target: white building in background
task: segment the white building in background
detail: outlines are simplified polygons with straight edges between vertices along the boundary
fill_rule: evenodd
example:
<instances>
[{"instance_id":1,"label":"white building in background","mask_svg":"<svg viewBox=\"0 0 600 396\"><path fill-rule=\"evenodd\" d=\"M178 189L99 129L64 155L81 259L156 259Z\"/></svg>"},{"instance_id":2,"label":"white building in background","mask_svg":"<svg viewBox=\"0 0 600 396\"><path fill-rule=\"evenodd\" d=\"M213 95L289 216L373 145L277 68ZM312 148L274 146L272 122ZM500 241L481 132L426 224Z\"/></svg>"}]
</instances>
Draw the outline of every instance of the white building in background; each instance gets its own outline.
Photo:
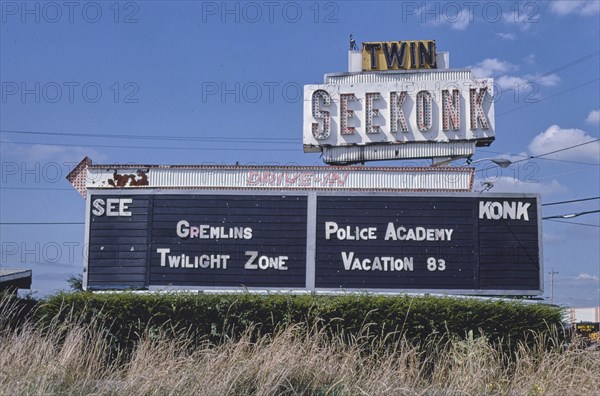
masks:
<instances>
[{"instance_id":1,"label":"white building in background","mask_svg":"<svg viewBox=\"0 0 600 396\"><path fill-rule=\"evenodd\" d=\"M600 307L586 307L582 308L571 308L568 310L569 318L571 323L588 322L600 322Z\"/></svg>"}]
</instances>

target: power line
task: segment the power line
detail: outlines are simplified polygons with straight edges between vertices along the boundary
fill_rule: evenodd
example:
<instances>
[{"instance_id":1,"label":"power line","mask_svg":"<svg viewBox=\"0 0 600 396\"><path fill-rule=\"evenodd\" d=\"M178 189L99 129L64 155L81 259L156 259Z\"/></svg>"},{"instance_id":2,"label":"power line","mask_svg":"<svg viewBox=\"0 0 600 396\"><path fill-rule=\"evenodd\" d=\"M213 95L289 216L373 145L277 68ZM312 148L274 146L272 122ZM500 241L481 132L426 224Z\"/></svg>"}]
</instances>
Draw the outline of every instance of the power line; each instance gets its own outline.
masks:
<instances>
[{"instance_id":1,"label":"power line","mask_svg":"<svg viewBox=\"0 0 600 396\"><path fill-rule=\"evenodd\" d=\"M572 171L556 173L547 176L541 177L536 180L543 180L553 178L570 174L580 173L594 171L597 171L594 169L587 168L589 169L580 169Z\"/></svg>"},{"instance_id":2,"label":"power line","mask_svg":"<svg viewBox=\"0 0 600 396\"><path fill-rule=\"evenodd\" d=\"M115 134L83 133L69 133L38 131L16 130L11 130L1 129L0 133L10 134L54 136L81 137L91 137L140 140L157 140L182 141L224 142L265 143L295 143L300 141L296 138L268 137L259 137L255 138L251 137L228 137L224 136L220 137L208 136L204 137L192 136L175 136L137 135Z\"/></svg>"},{"instance_id":3,"label":"power line","mask_svg":"<svg viewBox=\"0 0 600 396\"><path fill-rule=\"evenodd\" d=\"M541 159L540 157L568 150L589 144L600 141L600 138L592 140L586 142L567 147L566 147L549 152L533 156L529 156L520 160L514 161L509 165L511 165L526 161L533 159ZM479 169L478 172L483 170L485 169Z\"/></svg>"},{"instance_id":4,"label":"power line","mask_svg":"<svg viewBox=\"0 0 600 396\"><path fill-rule=\"evenodd\" d=\"M204 137L180 135L161 136L155 135L137 135L115 134L85 133L67 133L40 131L10 130L1 128L0 133L40 135L61 136L95 137L125 139L157 140L184 141L200 141L223 142L245 142L268 143L294 143L300 141L296 138L272 137L265 138L265 137L256 138L244 136L245 137L207 136ZM532 79L529 81L536 81L551 74L561 71L599 55L600 51L595 51L546 72L538 77ZM579 87L580 85L538 101L538 102ZM584 85L597 80L597 79L583 84ZM502 113L497 115L499 116L506 113ZM517 109L507 111L510 112Z\"/></svg>"},{"instance_id":5,"label":"power line","mask_svg":"<svg viewBox=\"0 0 600 396\"><path fill-rule=\"evenodd\" d=\"M67 147L80 147L103 148L112 148L135 149L162 150L184 150L207 151L213 151L217 150L222 151L264 151L273 152L274 149L270 148L238 148L228 147L224 148L216 147L173 147L139 146L113 145L78 144L39 143L25 142L2 141L3 144L30 145L62 146ZM286 149L276 148L277 151L295 152L300 150L294 149Z\"/></svg>"},{"instance_id":6,"label":"power line","mask_svg":"<svg viewBox=\"0 0 600 396\"><path fill-rule=\"evenodd\" d=\"M502 113L497 114L496 117L500 117L507 114L541 102L555 97L561 95L590 84L600 80L600 78L596 78L576 86L568 89L546 97L540 99L533 103L529 103L506 111Z\"/></svg>"},{"instance_id":7,"label":"power line","mask_svg":"<svg viewBox=\"0 0 600 396\"><path fill-rule=\"evenodd\" d=\"M28 145L41 145L54 146L77 147L108 148L142 149L148 149L153 150L157 149L162 150L191 150L204 151L209 150L232 151L268 151L272 153L273 149L267 148L235 148L229 147L225 148L213 147L172 147L140 146L110 145L82 144L72 144L66 143L62 144L54 143L41 143L6 141L1 142L5 144ZM599 141L600 139L596 139L587 142L546 153L534 156L529 156L511 163L513 164L525 161L542 157L592 143ZM276 149L280 151L294 152L299 150L293 149ZM591 165L593 164L585 163Z\"/></svg>"},{"instance_id":8,"label":"power line","mask_svg":"<svg viewBox=\"0 0 600 396\"><path fill-rule=\"evenodd\" d=\"M599 139L595 139L590 141L567 147L559 149L549 152L533 156L530 156L526 158L512 162L512 164L514 164L526 161L532 159L534 159L561 152L575 148L579 147L596 142L600 141L600 137Z\"/></svg>"},{"instance_id":9,"label":"power line","mask_svg":"<svg viewBox=\"0 0 600 396\"><path fill-rule=\"evenodd\" d=\"M600 54L600 51L596 51L574 60L566 64L559 66L558 67L547 72L532 80L533 81L535 81L541 78L549 75L566 69L584 61L592 58Z\"/></svg>"},{"instance_id":10,"label":"power line","mask_svg":"<svg viewBox=\"0 0 600 396\"><path fill-rule=\"evenodd\" d=\"M600 213L600 210L593 210L591 211L585 211L583 212L566 214L543 217L542 220L555 219L567 219L577 217L588 214L599 213Z\"/></svg>"},{"instance_id":11,"label":"power line","mask_svg":"<svg viewBox=\"0 0 600 396\"><path fill-rule=\"evenodd\" d=\"M549 206L562 204L580 202L594 200L600 199L600 196L596 197L594 197L578 199L565 201L554 202L542 204L541 206Z\"/></svg>"},{"instance_id":12,"label":"power line","mask_svg":"<svg viewBox=\"0 0 600 396\"><path fill-rule=\"evenodd\" d=\"M600 166L600 163L594 163L582 162L578 161L566 160L551 158L538 158L536 159L551 161L555 161L560 162L577 164L584 165L596 166Z\"/></svg>"},{"instance_id":13,"label":"power line","mask_svg":"<svg viewBox=\"0 0 600 396\"><path fill-rule=\"evenodd\" d=\"M0 222L0 225L81 225L86 224L83 222Z\"/></svg>"},{"instance_id":14,"label":"power line","mask_svg":"<svg viewBox=\"0 0 600 396\"><path fill-rule=\"evenodd\" d=\"M553 154L571 149L589 144L600 141L600 138L582 143L575 145L559 149L549 152L542 154L541 154L513 162L514 163L518 163L530 159L542 157L548 155Z\"/></svg>"},{"instance_id":15,"label":"power line","mask_svg":"<svg viewBox=\"0 0 600 396\"><path fill-rule=\"evenodd\" d=\"M559 66L538 76L538 77L531 79L530 82L536 81L548 76L554 73L561 71L599 55L600 51L596 51L583 56L570 62ZM498 117L523 108L543 101L579 88L586 85L599 79L595 79L574 87L568 89L547 97L540 99L534 103L529 103L519 107L511 109L502 113L497 114Z\"/></svg>"},{"instance_id":16,"label":"power line","mask_svg":"<svg viewBox=\"0 0 600 396\"><path fill-rule=\"evenodd\" d=\"M552 158L538 158L544 160L561 162L577 164L586 165L596 166L600 166L600 163L595 163L576 161L560 159ZM490 150L479 150L480 152L487 153L496 154L507 155L515 157L519 157L530 158L527 155L510 153L496 151Z\"/></svg>"},{"instance_id":17,"label":"power line","mask_svg":"<svg viewBox=\"0 0 600 396\"><path fill-rule=\"evenodd\" d=\"M600 228L600 225L591 224L587 223L583 223L575 222L565 221L554 219L548 219L548 221L556 222L560 223L576 225L593 227L598 228Z\"/></svg>"},{"instance_id":18,"label":"power line","mask_svg":"<svg viewBox=\"0 0 600 396\"><path fill-rule=\"evenodd\" d=\"M6 187L0 186L0 191L9 190L41 190L62 191L76 191L72 188L68 188L48 187Z\"/></svg>"}]
</instances>

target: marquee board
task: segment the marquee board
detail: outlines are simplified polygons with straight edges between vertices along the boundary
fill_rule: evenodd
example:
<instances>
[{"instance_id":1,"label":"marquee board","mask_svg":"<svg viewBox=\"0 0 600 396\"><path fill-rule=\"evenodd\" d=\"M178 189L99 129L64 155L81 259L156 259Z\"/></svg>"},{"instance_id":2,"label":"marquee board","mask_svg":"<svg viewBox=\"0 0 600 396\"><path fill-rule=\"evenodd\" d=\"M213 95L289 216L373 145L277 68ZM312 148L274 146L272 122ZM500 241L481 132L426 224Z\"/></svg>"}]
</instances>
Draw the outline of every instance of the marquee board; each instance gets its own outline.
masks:
<instances>
[{"instance_id":1,"label":"marquee board","mask_svg":"<svg viewBox=\"0 0 600 396\"><path fill-rule=\"evenodd\" d=\"M409 193L293 191L245 191L101 190L90 190L87 200L86 242L89 248L84 270L84 288L92 290L121 289L164 289L312 291L321 292L344 291L366 291L390 293L412 291L488 295L539 295L542 291L542 267L540 238L539 197L531 194Z\"/></svg>"}]
</instances>

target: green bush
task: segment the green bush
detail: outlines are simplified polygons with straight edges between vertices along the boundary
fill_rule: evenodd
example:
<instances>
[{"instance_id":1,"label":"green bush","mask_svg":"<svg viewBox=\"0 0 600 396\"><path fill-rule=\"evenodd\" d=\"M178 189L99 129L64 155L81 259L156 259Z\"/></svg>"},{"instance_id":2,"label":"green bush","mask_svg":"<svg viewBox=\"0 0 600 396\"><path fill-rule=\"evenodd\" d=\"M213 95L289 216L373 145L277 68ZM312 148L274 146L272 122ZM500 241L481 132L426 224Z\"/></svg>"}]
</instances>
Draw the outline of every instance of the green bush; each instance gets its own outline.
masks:
<instances>
[{"instance_id":1,"label":"green bush","mask_svg":"<svg viewBox=\"0 0 600 396\"><path fill-rule=\"evenodd\" d=\"M468 333L483 334L491 341L514 346L519 342L528 341L531 335L549 333L562 328L562 310L554 306L503 300L422 296L340 295L336 296L276 294L264 295L248 294L221 294L155 293L144 294L126 293L97 294L86 292L58 294L41 301L36 313L36 319L42 324L54 321L76 320L85 323L95 323L109 329L110 335L121 348L129 349L143 336L166 332L173 334L185 332L199 342L221 343L226 336L235 338L249 329L254 329L257 336L272 334L284 326L301 323L308 327L316 326L325 328L334 336L356 337L370 335L384 338L392 333L415 342L436 338L466 337Z\"/></svg>"}]
</instances>

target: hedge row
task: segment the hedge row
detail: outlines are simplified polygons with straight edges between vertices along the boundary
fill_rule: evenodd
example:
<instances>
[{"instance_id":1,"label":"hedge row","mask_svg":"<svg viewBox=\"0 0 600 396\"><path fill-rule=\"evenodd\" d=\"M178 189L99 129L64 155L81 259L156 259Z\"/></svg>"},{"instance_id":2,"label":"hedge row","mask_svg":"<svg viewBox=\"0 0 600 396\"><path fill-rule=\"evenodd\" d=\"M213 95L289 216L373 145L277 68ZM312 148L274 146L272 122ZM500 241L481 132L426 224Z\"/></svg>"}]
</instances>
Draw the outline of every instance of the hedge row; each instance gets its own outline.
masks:
<instances>
[{"instance_id":1,"label":"hedge row","mask_svg":"<svg viewBox=\"0 0 600 396\"><path fill-rule=\"evenodd\" d=\"M42 323L50 323L51 319L62 321L76 318L84 323L95 322L109 329L111 335L124 347L131 346L144 333L161 330L190 332L194 338L219 342L225 336L235 336L253 327L259 334L270 334L282 326L300 323L325 326L333 334L357 335L361 334L384 335L397 331L409 340L423 341L431 337L464 337L470 330L475 334L483 333L491 340L509 341L513 345L530 337L532 333L547 333L562 326L562 310L558 307L541 304L530 304L518 301L422 296L341 295L337 296L274 294L267 295L243 294L189 294L185 293L151 294L118 293L110 294L96 294L85 292L57 294L42 301L36 312L37 318Z\"/></svg>"}]
</instances>

